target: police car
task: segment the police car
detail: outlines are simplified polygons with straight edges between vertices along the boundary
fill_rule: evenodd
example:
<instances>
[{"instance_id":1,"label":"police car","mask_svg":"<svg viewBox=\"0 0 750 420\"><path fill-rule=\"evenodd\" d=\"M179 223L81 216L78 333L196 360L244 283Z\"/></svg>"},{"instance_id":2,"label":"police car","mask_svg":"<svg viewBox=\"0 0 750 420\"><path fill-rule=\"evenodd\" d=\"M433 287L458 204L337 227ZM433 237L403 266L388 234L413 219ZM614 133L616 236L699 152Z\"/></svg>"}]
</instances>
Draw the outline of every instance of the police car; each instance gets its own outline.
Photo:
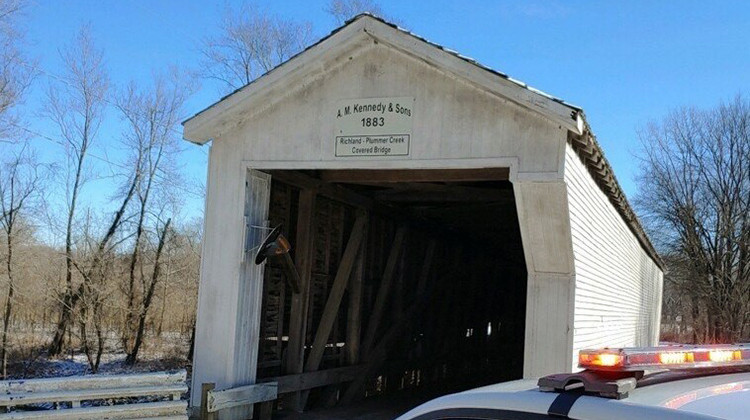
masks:
<instances>
[{"instance_id":1,"label":"police car","mask_svg":"<svg viewBox=\"0 0 750 420\"><path fill-rule=\"evenodd\" d=\"M679 346L585 350L579 353L579 366L583 372L551 375L537 380L519 380L480 388L435 399L416 408L401 416L399 420L465 419L528 420L563 418L584 420L623 419L703 419L750 419L750 344L739 345Z\"/></svg>"}]
</instances>

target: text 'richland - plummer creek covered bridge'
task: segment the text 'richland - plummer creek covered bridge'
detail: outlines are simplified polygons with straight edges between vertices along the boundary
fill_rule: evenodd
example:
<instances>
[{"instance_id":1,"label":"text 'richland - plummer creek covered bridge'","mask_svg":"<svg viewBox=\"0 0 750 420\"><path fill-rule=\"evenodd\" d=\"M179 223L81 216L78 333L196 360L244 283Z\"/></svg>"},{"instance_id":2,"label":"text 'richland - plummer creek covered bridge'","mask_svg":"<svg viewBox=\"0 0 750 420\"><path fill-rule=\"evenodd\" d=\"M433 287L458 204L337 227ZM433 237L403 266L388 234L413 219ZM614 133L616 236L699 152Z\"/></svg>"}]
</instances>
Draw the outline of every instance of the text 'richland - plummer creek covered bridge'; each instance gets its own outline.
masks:
<instances>
[{"instance_id":1,"label":"text 'richland - plummer creek covered bridge'","mask_svg":"<svg viewBox=\"0 0 750 420\"><path fill-rule=\"evenodd\" d=\"M202 383L215 383L217 390L272 381L279 399L265 403L256 413L276 408L297 409L348 403L367 397L424 390L439 394L495 382L573 370L578 349L596 346L643 346L657 343L663 274L658 257L630 207L583 116L581 110L371 16L362 14L308 49L183 123L185 139L202 145L211 141L191 405L200 406ZM280 226L291 247L290 257L272 255L256 266L256 255L270 227ZM249 416L252 405L220 411L223 419Z\"/></svg>"}]
</instances>

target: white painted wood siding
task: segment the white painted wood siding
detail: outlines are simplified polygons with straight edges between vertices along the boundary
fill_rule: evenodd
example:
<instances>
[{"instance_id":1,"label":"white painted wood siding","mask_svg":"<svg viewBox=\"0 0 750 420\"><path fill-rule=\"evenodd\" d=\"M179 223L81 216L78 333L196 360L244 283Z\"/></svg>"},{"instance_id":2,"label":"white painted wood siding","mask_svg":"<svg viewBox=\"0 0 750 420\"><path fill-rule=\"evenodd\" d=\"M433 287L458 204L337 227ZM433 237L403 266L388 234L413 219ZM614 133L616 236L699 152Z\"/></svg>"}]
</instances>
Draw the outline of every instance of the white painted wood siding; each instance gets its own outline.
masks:
<instances>
[{"instance_id":1,"label":"white painted wood siding","mask_svg":"<svg viewBox=\"0 0 750 420\"><path fill-rule=\"evenodd\" d=\"M642 247L637 239L603 192L599 188L571 146L567 144L565 161L564 178L567 185L576 282L575 287L574 331L573 363L575 368L579 349L606 346L643 346L656 345L658 341L663 273Z\"/></svg>"},{"instance_id":2,"label":"white painted wood siding","mask_svg":"<svg viewBox=\"0 0 750 420\"><path fill-rule=\"evenodd\" d=\"M279 86L270 105L250 109L233 125L216 134L213 147L231 149L230 158L243 160L256 169L279 169L430 168L511 167L512 177L549 180L560 178L567 130L545 118L482 90L462 79L417 60L405 53L383 45L370 42L350 54L340 57L315 79L293 80ZM350 98L397 97L415 97L410 156L335 157L335 119L339 100Z\"/></svg>"}]
</instances>

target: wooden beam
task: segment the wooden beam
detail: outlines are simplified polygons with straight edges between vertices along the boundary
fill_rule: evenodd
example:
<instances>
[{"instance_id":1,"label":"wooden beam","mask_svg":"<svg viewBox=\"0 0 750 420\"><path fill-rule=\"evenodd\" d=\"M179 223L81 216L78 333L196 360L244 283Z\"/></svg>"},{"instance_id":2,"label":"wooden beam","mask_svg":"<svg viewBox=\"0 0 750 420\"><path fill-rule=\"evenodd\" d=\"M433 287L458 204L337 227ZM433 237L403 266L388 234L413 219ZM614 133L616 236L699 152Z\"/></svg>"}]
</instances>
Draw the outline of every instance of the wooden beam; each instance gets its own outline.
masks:
<instances>
[{"instance_id":1,"label":"wooden beam","mask_svg":"<svg viewBox=\"0 0 750 420\"><path fill-rule=\"evenodd\" d=\"M207 411L211 413L224 409L267 401L272 401L276 399L278 394L278 384L275 382L268 382L243 386L219 391L213 390L208 390L208 396Z\"/></svg>"},{"instance_id":2,"label":"wooden beam","mask_svg":"<svg viewBox=\"0 0 750 420\"><path fill-rule=\"evenodd\" d=\"M262 402L273 401L281 394L298 392L339 383L352 381L364 371L365 365L357 365L319 371L265 378L254 384L222 390L214 390L211 384L204 384L204 391L207 395L205 406L201 408L207 413L213 413L222 409Z\"/></svg>"},{"instance_id":3,"label":"wooden beam","mask_svg":"<svg viewBox=\"0 0 750 420\"><path fill-rule=\"evenodd\" d=\"M209 397L210 393L215 387L215 383L203 383L201 391L202 398L201 396L200 419L203 420L214 420L217 415L209 411Z\"/></svg>"},{"instance_id":4,"label":"wooden beam","mask_svg":"<svg viewBox=\"0 0 750 420\"><path fill-rule=\"evenodd\" d=\"M367 209L371 209L377 207L375 201L370 198L338 185L334 185L302 173L297 171L285 170L274 170L270 172L273 178L293 186L304 189L315 189L321 195L334 200L357 207Z\"/></svg>"},{"instance_id":5,"label":"wooden beam","mask_svg":"<svg viewBox=\"0 0 750 420\"><path fill-rule=\"evenodd\" d=\"M351 183L360 184L383 183L422 182L464 182L509 180L509 168L478 168L474 169L426 169L404 170L324 170L319 172L322 180L335 183Z\"/></svg>"},{"instance_id":6,"label":"wooden beam","mask_svg":"<svg viewBox=\"0 0 750 420\"><path fill-rule=\"evenodd\" d=\"M375 214L381 215L389 219L402 222L409 222L424 223L424 221L413 214L409 208L405 207L399 207L375 200L339 185L329 183L297 171L285 170L273 170L268 172L277 180L298 188L307 189L315 189L319 195L358 208L367 210Z\"/></svg>"},{"instance_id":7,"label":"wooden beam","mask_svg":"<svg viewBox=\"0 0 750 420\"><path fill-rule=\"evenodd\" d=\"M401 189L379 191L374 194L374 199L392 202L507 202L513 200L513 190L482 188L478 188L446 185L438 189L430 188L429 190Z\"/></svg>"},{"instance_id":8,"label":"wooden beam","mask_svg":"<svg viewBox=\"0 0 750 420\"><path fill-rule=\"evenodd\" d=\"M266 401L259 404L258 411L258 420L271 420L273 413L274 405L273 401Z\"/></svg>"},{"instance_id":9,"label":"wooden beam","mask_svg":"<svg viewBox=\"0 0 750 420\"><path fill-rule=\"evenodd\" d=\"M436 247L436 240L432 239L428 243L425 253L425 256L422 264L422 268L420 272L420 276L417 285L417 290L416 295L421 296L425 293L426 289L427 282L431 271Z\"/></svg>"},{"instance_id":10,"label":"wooden beam","mask_svg":"<svg viewBox=\"0 0 750 420\"><path fill-rule=\"evenodd\" d=\"M400 255L406 231L406 226L400 226L397 230L391 247L390 252L384 271L368 324L363 344L363 357L366 357L373 345L380 322L380 318L382 317L395 271Z\"/></svg>"},{"instance_id":11,"label":"wooden beam","mask_svg":"<svg viewBox=\"0 0 750 420\"><path fill-rule=\"evenodd\" d=\"M363 281L364 280L365 258L367 254L367 236L365 236L353 274L350 279L349 290L349 302L347 314L347 324L345 349L346 353L346 361L348 365L355 365L359 362L361 330Z\"/></svg>"},{"instance_id":12,"label":"wooden beam","mask_svg":"<svg viewBox=\"0 0 750 420\"><path fill-rule=\"evenodd\" d=\"M335 322L343 295L350 277L357 256L362 257L360 250L366 228L368 217L366 213L361 212L356 219L342 257L319 323L311 350L305 365L305 372L317 371L322 360L325 348ZM309 393L305 392L300 395L299 408L304 409Z\"/></svg>"},{"instance_id":13,"label":"wooden beam","mask_svg":"<svg viewBox=\"0 0 750 420\"><path fill-rule=\"evenodd\" d=\"M361 245L365 230L367 219L367 215L363 213L358 215L354 223L350 237L342 257L328 298L325 305L310 354L305 365L305 371L308 372L317 370L319 366L339 308L346 286L348 282L357 256L362 254L360 252Z\"/></svg>"},{"instance_id":14,"label":"wooden beam","mask_svg":"<svg viewBox=\"0 0 750 420\"><path fill-rule=\"evenodd\" d=\"M310 293L311 276L313 261L313 245L315 222L314 218L316 191L308 188L300 191L299 198L295 246L296 250L295 254L296 266L300 279L300 293L293 294L290 313L289 336L286 359L286 372L294 374L302 373L304 365L304 354ZM299 409L300 394L291 396L287 403L291 409Z\"/></svg>"},{"instance_id":15,"label":"wooden beam","mask_svg":"<svg viewBox=\"0 0 750 420\"><path fill-rule=\"evenodd\" d=\"M424 290L423 294L417 296L410 308L398 315L394 321L375 347L374 347L365 360L366 369L359 375L354 380L346 391L341 399L341 403L346 404L350 403L361 395L361 391L365 385L366 381L370 379L385 362L389 351L395 341L411 328L417 317L418 312L424 307L435 287L426 287L427 275L420 277L420 282L424 281L425 283L418 285L418 289Z\"/></svg>"},{"instance_id":16,"label":"wooden beam","mask_svg":"<svg viewBox=\"0 0 750 420\"><path fill-rule=\"evenodd\" d=\"M273 382L278 384L278 393L281 394L302 391L324 386L351 381L361 374L365 370L365 365L356 365L343 367L283 376L266 378L261 381L262 383L269 382Z\"/></svg>"}]
</instances>

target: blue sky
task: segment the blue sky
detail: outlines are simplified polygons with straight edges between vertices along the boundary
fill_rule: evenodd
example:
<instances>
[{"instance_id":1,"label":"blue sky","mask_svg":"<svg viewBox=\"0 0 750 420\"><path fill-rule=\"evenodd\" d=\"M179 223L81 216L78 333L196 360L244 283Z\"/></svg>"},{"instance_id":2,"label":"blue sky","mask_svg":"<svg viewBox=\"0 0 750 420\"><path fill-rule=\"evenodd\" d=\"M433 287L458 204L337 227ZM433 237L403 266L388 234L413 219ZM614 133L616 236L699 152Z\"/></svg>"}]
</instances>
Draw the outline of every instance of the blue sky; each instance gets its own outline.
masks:
<instances>
[{"instance_id":1,"label":"blue sky","mask_svg":"<svg viewBox=\"0 0 750 420\"><path fill-rule=\"evenodd\" d=\"M380 1L385 13L416 34L464 54L528 84L584 108L589 121L629 198L637 192L636 175L637 128L679 106L710 107L739 93L750 94L750 1L707 2L703 1L470 1ZM200 1L88 1L38 0L28 8L24 21L27 31L28 52L48 74L38 78L22 110L34 131L53 136L52 128L37 116L50 75L62 74L58 49L71 38L82 24L90 23L98 47L104 49L113 84L123 86L129 81L147 82L154 71L164 70L170 63L189 70L199 64L198 44L202 38L216 34L225 3ZM287 18L311 21L316 40L336 27L334 19L324 11L328 1L291 1L255 2L261 9ZM180 160L193 190L202 188L206 171L206 148L187 144ZM116 162L124 153L116 143L118 121L113 112L102 129L96 153ZM191 116L222 96L218 86L206 81L188 102L184 113ZM110 180L90 184L86 190L90 205L106 206L113 189ZM202 197L185 193L186 217L200 215L203 205ZM40 140L38 144L45 159L54 159L60 152L54 144ZM99 171L107 172L107 165L99 161Z\"/></svg>"}]
</instances>

